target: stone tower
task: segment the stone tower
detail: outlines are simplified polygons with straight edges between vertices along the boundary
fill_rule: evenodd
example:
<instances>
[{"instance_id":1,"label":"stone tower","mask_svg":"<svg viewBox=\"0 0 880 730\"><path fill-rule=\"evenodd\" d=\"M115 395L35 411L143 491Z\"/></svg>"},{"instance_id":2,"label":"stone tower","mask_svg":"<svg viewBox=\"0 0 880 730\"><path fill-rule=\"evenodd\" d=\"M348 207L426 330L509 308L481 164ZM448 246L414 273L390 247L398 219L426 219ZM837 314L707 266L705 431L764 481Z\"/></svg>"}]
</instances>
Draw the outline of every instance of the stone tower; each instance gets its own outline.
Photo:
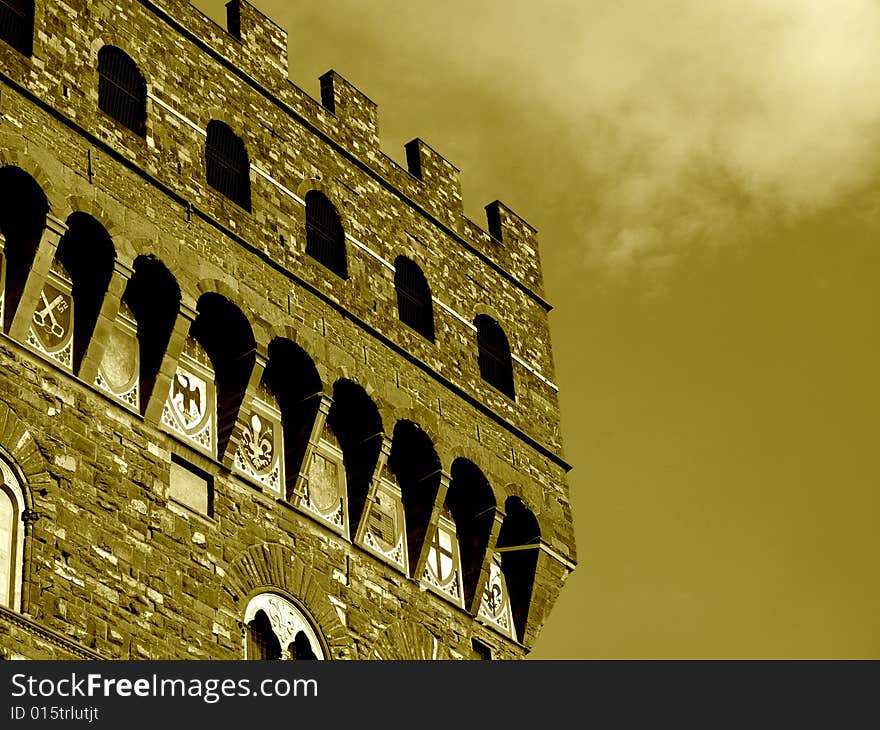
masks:
<instances>
[{"instance_id":1,"label":"stone tower","mask_svg":"<svg viewBox=\"0 0 880 730\"><path fill-rule=\"evenodd\" d=\"M458 169L418 138L407 145L405 169L379 150L376 104L333 70L321 77L321 100L311 98L288 80L287 33L242 0L230 1L224 30L183 0L4 0L0 6L0 650L8 658L517 658L527 654L576 561L547 316L534 229L499 201L488 205L486 231L463 215Z\"/></svg>"}]
</instances>

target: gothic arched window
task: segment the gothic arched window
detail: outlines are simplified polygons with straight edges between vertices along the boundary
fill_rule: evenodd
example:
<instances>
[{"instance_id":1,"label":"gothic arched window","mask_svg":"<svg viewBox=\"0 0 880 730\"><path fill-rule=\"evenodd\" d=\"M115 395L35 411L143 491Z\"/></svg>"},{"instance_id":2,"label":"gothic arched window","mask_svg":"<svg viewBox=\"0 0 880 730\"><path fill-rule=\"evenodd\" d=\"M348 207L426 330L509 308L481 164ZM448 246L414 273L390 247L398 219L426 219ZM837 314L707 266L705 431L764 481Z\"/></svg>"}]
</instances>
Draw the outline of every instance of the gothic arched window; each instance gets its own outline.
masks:
<instances>
[{"instance_id":1,"label":"gothic arched window","mask_svg":"<svg viewBox=\"0 0 880 730\"><path fill-rule=\"evenodd\" d=\"M337 210L324 194L316 190L308 191L305 199L306 203L306 253L342 278L348 278L344 230Z\"/></svg>"},{"instance_id":2,"label":"gothic arched window","mask_svg":"<svg viewBox=\"0 0 880 730\"><path fill-rule=\"evenodd\" d=\"M515 397L511 354L508 340L501 326L491 317L487 315L479 315L474 319L474 324L477 330L478 346L478 361L481 378L500 391L511 398Z\"/></svg>"},{"instance_id":3,"label":"gothic arched window","mask_svg":"<svg viewBox=\"0 0 880 730\"><path fill-rule=\"evenodd\" d=\"M0 606L13 610L20 610L24 537L24 520L25 505L22 488L11 467L0 458Z\"/></svg>"},{"instance_id":4,"label":"gothic arched window","mask_svg":"<svg viewBox=\"0 0 880 730\"><path fill-rule=\"evenodd\" d=\"M245 612L244 621L247 627L246 653L245 658L250 660L293 659L325 659L324 649L312 621L291 601L276 593L260 593L249 602Z\"/></svg>"},{"instance_id":5,"label":"gothic arched window","mask_svg":"<svg viewBox=\"0 0 880 730\"><path fill-rule=\"evenodd\" d=\"M98 54L99 92L98 100L99 108L127 128L142 137L146 135L146 107L147 93L145 80L134 61L123 51L113 46L103 46Z\"/></svg>"},{"instance_id":6,"label":"gothic arched window","mask_svg":"<svg viewBox=\"0 0 880 730\"><path fill-rule=\"evenodd\" d=\"M249 159L244 143L232 130L229 126L219 120L213 120L208 123L205 150L206 177L208 185L250 212L251 206L250 177Z\"/></svg>"},{"instance_id":7,"label":"gothic arched window","mask_svg":"<svg viewBox=\"0 0 880 730\"><path fill-rule=\"evenodd\" d=\"M397 298L398 314L400 321L409 326L430 341L434 341L434 324L431 293L428 283L422 271L416 263L400 255L395 261L395 286Z\"/></svg>"},{"instance_id":8,"label":"gothic arched window","mask_svg":"<svg viewBox=\"0 0 880 730\"><path fill-rule=\"evenodd\" d=\"M25 56L31 56L33 48L34 14L34 0L0 0L0 38Z\"/></svg>"}]
</instances>

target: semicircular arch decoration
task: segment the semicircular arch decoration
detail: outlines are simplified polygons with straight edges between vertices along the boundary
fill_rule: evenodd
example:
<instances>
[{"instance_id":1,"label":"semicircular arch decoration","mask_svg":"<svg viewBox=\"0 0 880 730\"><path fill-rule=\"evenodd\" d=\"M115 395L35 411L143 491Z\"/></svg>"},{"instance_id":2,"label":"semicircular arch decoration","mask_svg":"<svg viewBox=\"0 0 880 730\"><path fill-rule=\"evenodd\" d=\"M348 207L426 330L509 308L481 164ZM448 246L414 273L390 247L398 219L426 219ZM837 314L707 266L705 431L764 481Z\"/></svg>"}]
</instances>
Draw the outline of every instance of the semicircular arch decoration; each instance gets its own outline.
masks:
<instances>
[{"instance_id":1,"label":"semicircular arch decoration","mask_svg":"<svg viewBox=\"0 0 880 730\"><path fill-rule=\"evenodd\" d=\"M248 614L250 600L261 594L271 594L281 596L295 607L312 627L319 641L324 657L328 659L353 659L356 653L353 641L336 607L330 600L330 590L325 579L296 557L290 546L275 542L250 546L228 566L220 594L221 600L216 619L220 624L226 624L231 631L234 623L244 621L244 625L256 618L259 611ZM272 623L264 621L263 626Z\"/></svg>"},{"instance_id":2,"label":"semicircular arch decoration","mask_svg":"<svg viewBox=\"0 0 880 730\"><path fill-rule=\"evenodd\" d=\"M267 591L256 595L250 599L245 610L244 621L248 628L245 655L245 659L305 659L322 660L326 658L323 644L310 618L290 600L278 593Z\"/></svg>"}]
</instances>

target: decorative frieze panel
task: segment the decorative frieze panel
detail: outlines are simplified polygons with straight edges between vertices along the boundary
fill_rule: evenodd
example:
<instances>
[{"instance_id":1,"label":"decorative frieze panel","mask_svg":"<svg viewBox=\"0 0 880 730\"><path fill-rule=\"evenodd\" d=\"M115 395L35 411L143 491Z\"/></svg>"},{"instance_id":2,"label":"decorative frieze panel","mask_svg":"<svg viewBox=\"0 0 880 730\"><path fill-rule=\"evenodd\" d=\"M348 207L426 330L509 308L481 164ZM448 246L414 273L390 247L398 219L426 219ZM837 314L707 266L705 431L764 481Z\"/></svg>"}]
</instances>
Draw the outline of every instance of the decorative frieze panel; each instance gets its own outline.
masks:
<instances>
[{"instance_id":1,"label":"decorative frieze panel","mask_svg":"<svg viewBox=\"0 0 880 730\"><path fill-rule=\"evenodd\" d=\"M61 263L55 259L38 298L36 307L31 320L27 340L28 345L58 362L67 370L72 372L73 337L74 323L74 303L72 293L72 282L68 273Z\"/></svg>"},{"instance_id":2,"label":"decorative frieze panel","mask_svg":"<svg viewBox=\"0 0 880 730\"><path fill-rule=\"evenodd\" d=\"M459 547L455 523L448 514L441 513L431 541L427 562L422 579L425 585L464 608L464 602L461 565Z\"/></svg>"},{"instance_id":3,"label":"decorative frieze panel","mask_svg":"<svg viewBox=\"0 0 880 730\"><path fill-rule=\"evenodd\" d=\"M483 619L494 628L510 638L515 638L511 603L504 576L500 564L500 556L495 554L490 562L489 576L484 589L478 612L478 616Z\"/></svg>"},{"instance_id":4,"label":"decorative frieze panel","mask_svg":"<svg viewBox=\"0 0 880 730\"><path fill-rule=\"evenodd\" d=\"M284 452L281 413L273 396L266 388L261 386L256 397L241 409L238 422L236 426L238 446L233 461L233 469L240 474L259 483L278 496L284 496Z\"/></svg>"},{"instance_id":5,"label":"decorative frieze panel","mask_svg":"<svg viewBox=\"0 0 880 730\"><path fill-rule=\"evenodd\" d=\"M374 499L368 501L365 515L357 542L379 557L393 564L403 572L407 574L407 547L404 508L400 488L393 474L385 467L376 487Z\"/></svg>"},{"instance_id":6,"label":"decorative frieze panel","mask_svg":"<svg viewBox=\"0 0 880 730\"><path fill-rule=\"evenodd\" d=\"M347 483L342 451L329 425L313 450L307 474L306 493L301 500L300 506L307 512L342 534L348 535L347 504Z\"/></svg>"},{"instance_id":7,"label":"decorative frieze panel","mask_svg":"<svg viewBox=\"0 0 880 730\"><path fill-rule=\"evenodd\" d=\"M216 457L216 389L213 370L208 357L204 350L194 338L188 336L180 357L163 410L161 422L166 428L199 450Z\"/></svg>"},{"instance_id":8,"label":"decorative frieze panel","mask_svg":"<svg viewBox=\"0 0 880 730\"><path fill-rule=\"evenodd\" d=\"M137 336L137 323L129 307L122 302L116 320L107 341L103 356L95 380L95 385L126 405L138 411L140 406L139 395L139 344Z\"/></svg>"}]
</instances>

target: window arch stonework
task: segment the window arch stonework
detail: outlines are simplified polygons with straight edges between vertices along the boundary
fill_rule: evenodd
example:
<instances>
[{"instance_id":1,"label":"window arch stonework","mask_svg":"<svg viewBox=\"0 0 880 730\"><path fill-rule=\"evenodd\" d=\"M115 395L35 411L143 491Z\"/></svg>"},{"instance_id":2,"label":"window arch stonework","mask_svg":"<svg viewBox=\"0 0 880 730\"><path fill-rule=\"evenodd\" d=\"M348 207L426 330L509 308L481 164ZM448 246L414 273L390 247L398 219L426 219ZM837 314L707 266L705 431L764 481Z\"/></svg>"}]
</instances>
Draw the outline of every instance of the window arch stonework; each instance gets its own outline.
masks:
<instances>
[{"instance_id":1,"label":"window arch stonework","mask_svg":"<svg viewBox=\"0 0 880 730\"><path fill-rule=\"evenodd\" d=\"M142 137L146 136L147 98L146 82L135 61L119 48L107 45L101 48L98 54L99 92L99 108L111 117L136 134Z\"/></svg>"},{"instance_id":2,"label":"window arch stonework","mask_svg":"<svg viewBox=\"0 0 880 730\"><path fill-rule=\"evenodd\" d=\"M309 618L293 602L277 593L267 592L255 595L249 602L245 611L244 620L250 632L256 627L263 632L270 629L280 647L280 659L289 659L305 658L324 659L325 655L323 645ZM250 656L254 642L245 642L245 655L247 659L263 658Z\"/></svg>"},{"instance_id":3,"label":"window arch stonework","mask_svg":"<svg viewBox=\"0 0 880 730\"><path fill-rule=\"evenodd\" d=\"M23 566L25 519L28 514L26 508L21 484L13 469L4 459L0 458L0 606L16 611L21 610L23 575Z\"/></svg>"}]
</instances>

